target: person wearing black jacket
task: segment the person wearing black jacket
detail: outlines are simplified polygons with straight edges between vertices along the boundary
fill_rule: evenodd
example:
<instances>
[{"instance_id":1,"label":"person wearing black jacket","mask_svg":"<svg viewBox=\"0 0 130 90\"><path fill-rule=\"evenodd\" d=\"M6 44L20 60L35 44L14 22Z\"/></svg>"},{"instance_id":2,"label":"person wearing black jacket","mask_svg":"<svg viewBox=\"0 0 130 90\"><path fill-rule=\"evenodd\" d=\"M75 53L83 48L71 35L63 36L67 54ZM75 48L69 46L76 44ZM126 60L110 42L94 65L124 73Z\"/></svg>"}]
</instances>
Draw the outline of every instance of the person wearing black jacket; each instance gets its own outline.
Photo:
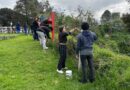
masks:
<instances>
[{"instance_id":1,"label":"person wearing black jacket","mask_svg":"<svg viewBox=\"0 0 130 90\"><path fill-rule=\"evenodd\" d=\"M51 39L50 38L49 32L53 29L48 26L50 25L47 25L47 20L46 20L42 22L40 26L37 30L38 38L39 36L40 44L42 45L43 49L48 49L48 47L46 45L46 38L47 38Z\"/></svg>"},{"instance_id":2,"label":"person wearing black jacket","mask_svg":"<svg viewBox=\"0 0 130 90\"><path fill-rule=\"evenodd\" d=\"M67 36L71 35L72 33L72 31L73 33L75 29L71 30L70 32L66 32L66 31L65 27L61 26L59 29L59 37L58 35L59 41L59 52L60 56L57 68L57 72L61 74L63 74L62 68L63 69L67 69L67 67L65 65L66 60L67 56L67 45L66 47L67 40Z\"/></svg>"},{"instance_id":3,"label":"person wearing black jacket","mask_svg":"<svg viewBox=\"0 0 130 90\"><path fill-rule=\"evenodd\" d=\"M40 25L40 26L44 26L44 30L45 28L44 33L46 34L46 38L51 39L50 34L49 34L51 30L52 32L52 28L49 23L48 20L44 20Z\"/></svg>"},{"instance_id":4,"label":"person wearing black jacket","mask_svg":"<svg viewBox=\"0 0 130 90\"><path fill-rule=\"evenodd\" d=\"M35 40L39 40L38 37L38 36L37 32L36 32L39 27L38 20L39 22L39 18L36 17L34 22L32 23L31 28L33 35L33 39Z\"/></svg>"}]
</instances>

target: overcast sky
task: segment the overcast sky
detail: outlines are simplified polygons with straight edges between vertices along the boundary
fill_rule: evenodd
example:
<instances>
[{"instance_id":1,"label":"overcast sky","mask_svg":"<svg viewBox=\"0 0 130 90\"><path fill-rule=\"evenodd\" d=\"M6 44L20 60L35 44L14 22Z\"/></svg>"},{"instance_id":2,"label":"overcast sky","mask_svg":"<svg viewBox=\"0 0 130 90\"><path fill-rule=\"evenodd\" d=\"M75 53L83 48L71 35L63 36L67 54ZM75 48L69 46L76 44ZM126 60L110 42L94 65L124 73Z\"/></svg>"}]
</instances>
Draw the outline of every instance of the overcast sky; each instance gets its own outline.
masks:
<instances>
[{"instance_id":1,"label":"overcast sky","mask_svg":"<svg viewBox=\"0 0 130 90\"><path fill-rule=\"evenodd\" d=\"M125 0L49 0L52 6L57 9L60 10L66 9L67 11L71 10L70 11L74 10L79 6L83 7L85 10L89 9L93 11L94 13L95 18L99 19L102 14L104 11L104 10L108 9L112 12L118 12L125 13L129 11L128 4ZM15 5L17 0L0 0L0 8L8 7L9 8L13 9Z\"/></svg>"}]
</instances>

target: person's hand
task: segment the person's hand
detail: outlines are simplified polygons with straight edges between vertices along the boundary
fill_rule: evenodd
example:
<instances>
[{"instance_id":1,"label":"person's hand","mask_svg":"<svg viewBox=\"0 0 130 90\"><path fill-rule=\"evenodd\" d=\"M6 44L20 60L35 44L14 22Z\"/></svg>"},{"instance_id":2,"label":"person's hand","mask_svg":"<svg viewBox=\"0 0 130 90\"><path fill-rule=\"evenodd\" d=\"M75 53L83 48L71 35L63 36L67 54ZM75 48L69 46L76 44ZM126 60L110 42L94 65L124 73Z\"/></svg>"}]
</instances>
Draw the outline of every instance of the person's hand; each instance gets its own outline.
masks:
<instances>
[{"instance_id":1,"label":"person's hand","mask_svg":"<svg viewBox=\"0 0 130 90\"><path fill-rule=\"evenodd\" d=\"M78 30L78 28L76 27L73 29Z\"/></svg>"},{"instance_id":2,"label":"person's hand","mask_svg":"<svg viewBox=\"0 0 130 90\"><path fill-rule=\"evenodd\" d=\"M69 31L71 32L71 33L75 31L75 29L73 29Z\"/></svg>"},{"instance_id":3,"label":"person's hand","mask_svg":"<svg viewBox=\"0 0 130 90\"><path fill-rule=\"evenodd\" d=\"M75 31L80 31L80 29L79 28L75 28L74 27Z\"/></svg>"},{"instance_id":4,"label":"person's hand","mask_svg":"<svg viewBox=\"0 0 130 90\"><path fill-rule=\"evenodd\" d=\"M77 28L73 28L75 29L70 30L71 33L75 31L75 30L79 30Z\"/></svg>"}]
</instances>

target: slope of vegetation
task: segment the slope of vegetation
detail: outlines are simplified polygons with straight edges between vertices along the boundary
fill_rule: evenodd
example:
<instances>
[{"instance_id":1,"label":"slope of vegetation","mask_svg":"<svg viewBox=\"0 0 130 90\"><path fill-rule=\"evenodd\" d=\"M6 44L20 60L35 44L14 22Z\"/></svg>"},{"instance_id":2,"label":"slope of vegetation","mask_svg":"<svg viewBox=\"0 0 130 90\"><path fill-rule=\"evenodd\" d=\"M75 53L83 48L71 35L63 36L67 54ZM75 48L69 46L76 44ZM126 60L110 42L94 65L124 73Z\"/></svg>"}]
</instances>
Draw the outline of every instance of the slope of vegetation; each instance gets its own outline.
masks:
<instances>
[{"instance_id":1,"label":"slope of vegetation","mask_svg":"<svg viewBox=\"0 0 130 90\"><path fill-rule=\"evenodd\" d=\"M68 67L73 71L73 79L68 80L65 78L65 74L61 75L60 75L56 72L56 68L58 61L59 55L58 57L58 53L56 50L56 46L54 42L51 46L51 43L49 43L49 50L45 51L46 50L42 50L42 48L37 41L33 41L31 36L27 36L19 35L19 36L13 39L2 41L0 41L0 90L129 90L130 88L130 61L130 57L126 56L127 55L122 55L112 51L108 48L100 48L98 44L94 45L94 58L96 73L96 81L93 83L81 84L78 82L79 76L74 57L68 56L67 63Z\"/></svg>"}]
</instances>

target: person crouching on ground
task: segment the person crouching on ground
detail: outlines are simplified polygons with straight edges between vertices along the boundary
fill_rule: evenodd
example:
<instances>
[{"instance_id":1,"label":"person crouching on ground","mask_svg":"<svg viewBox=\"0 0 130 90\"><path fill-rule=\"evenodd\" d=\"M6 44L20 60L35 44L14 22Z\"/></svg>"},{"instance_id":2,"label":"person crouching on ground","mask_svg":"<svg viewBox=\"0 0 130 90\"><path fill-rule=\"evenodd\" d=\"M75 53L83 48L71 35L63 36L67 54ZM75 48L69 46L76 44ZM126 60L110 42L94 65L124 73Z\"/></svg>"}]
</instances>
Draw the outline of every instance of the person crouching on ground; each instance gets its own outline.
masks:
<instances>
[{"instance_id":1,"label":"person crouching on ground","mask_svg":"<svg viewBox=\"0 0 130 90\"><path fill-rule=\"evenodd\" d=\"M42 44L43 49L48 49L48 47L46 45L46 39L49 38L50 40L50 37L49 32L52 31L52 28L48 26L50 25L46 25L48 24L48 20L45 20L41 23L40 28L37 29L37 33L40 41L41 46Z\"/></svg>"},{"instance_id":2,"label":"person crouching on ground","mask_svg":"<svg viewBox=\"0 0 130 90\"><path fill-rule=\"evenodd\" d=\"M73 33L75 29L74 29L69 32L67 32L64 26L61 26L59 29L59 36L58 34L59 42L59 52L60 56L57 68L57 72L61 74L63 74L63 70L61 69L67 69L66 65L65 64L67 56L67 45L66 47L67 40L67 36L72 34L72 31Z\"/></svg>"},{"instance_id":3,"label":"person crouching on ground","mask_svg":"<svg viewBox=\"0 0 130 90\"><path fill-rule=\"evenodd\" d=\"M89 24L87 22L83 22L81 26L81 27L83 31L83 32L80 33L77 37L78 41L77 42L77 48L76 53L78 58L78 56L80 52L80 56L82 68L82 79L78 81L80 81L82 83L86 83L88 82L87 75L87 67L86 58L87 60L90 74L89 72L89 78L90 82L93 82L95 80L94 71L93 55L93 44L95 40L96 42L97 38L97 37L95 33L90 31L89 28Z\"/></svg>"}]
</instances>

